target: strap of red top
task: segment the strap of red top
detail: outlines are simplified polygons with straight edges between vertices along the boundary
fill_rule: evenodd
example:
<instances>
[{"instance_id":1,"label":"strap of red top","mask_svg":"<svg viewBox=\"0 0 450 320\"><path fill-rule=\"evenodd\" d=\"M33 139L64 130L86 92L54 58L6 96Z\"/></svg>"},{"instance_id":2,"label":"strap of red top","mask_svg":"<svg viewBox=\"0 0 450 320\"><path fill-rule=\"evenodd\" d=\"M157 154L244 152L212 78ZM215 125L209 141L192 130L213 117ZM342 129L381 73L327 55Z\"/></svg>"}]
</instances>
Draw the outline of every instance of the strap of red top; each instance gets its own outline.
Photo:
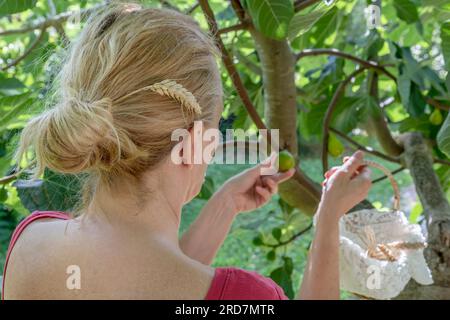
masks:
<instances>
[{"instance_id":1,"label":"strap of red top","mask_svg":"<svg viewBox=\"0 0 450 320\"><path fill-rule=\"evenodd\" d=\"M36 220L44 218L53 218L67 220L71 218L67 213L56 211L35 211L20 222L13 233L10 242L7 252L6 258L4 266L2 286L2 300L4 299L4 295L5 281L6 271L9 259L13 248L19 237L25 228L31 223Z\"/></svg>"}]
</instances>

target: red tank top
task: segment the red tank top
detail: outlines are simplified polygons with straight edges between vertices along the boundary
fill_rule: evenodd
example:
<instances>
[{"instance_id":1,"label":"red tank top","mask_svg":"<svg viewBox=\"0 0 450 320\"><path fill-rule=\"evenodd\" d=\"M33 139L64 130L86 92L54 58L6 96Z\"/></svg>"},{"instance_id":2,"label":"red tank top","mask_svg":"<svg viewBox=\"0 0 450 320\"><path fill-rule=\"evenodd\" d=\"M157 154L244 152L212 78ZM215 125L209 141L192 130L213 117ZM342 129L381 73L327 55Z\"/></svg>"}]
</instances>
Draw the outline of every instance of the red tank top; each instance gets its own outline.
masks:
<instances>
[{"instance_id":1,"label":"red tank top","mask_svg":"<svg viewBox=\"0 0 450 320\"><path fill-rule=\"evenodd\" d=\"M269 278L264 277L255 272L245 270L231 267L225 268L216 268L214 276L205 300L284 300L288 299L281 288L274 281ZM31 223L36 220L44 218L53 218L67 220L71 218L65 213L54 211L36 211L20 222L13 233L8 249L5 262L3 274L2 293L2 300L4 299L5 277L9 259L13 248L23 230Z\"/></svg>"}]
</instances>

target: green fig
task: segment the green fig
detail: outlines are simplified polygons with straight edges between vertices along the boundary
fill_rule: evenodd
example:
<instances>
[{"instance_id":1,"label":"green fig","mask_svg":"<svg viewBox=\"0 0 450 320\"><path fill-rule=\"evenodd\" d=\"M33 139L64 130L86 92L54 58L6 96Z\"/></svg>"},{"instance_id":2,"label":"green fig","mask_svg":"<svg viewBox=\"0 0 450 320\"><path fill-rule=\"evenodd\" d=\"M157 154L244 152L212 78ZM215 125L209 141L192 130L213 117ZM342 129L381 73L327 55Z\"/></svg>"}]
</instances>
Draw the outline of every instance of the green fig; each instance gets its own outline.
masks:
<instances>
[{"instance_id":1,"label":"green fig","mask_svg":"<svg viewBox=\"0 0 450 320\"><path fill-rule=\"evenodd\" d=\"M344 150L344 146L343 145L340 141L334 134L330 134L328 142L328 150L330 154L334 157L338 157L343 154Z\"/></svg>"},{"instance_id":2,"label":"green fig","mask_svg":"<svg viewBox=\"0 0 450 320\"><path fill-rule=\"evenodd\" d=\"M295 166L295 160L293 156L289 151L285 150L284 150L279 153L279 159L278 157L279 165L279 169L281 172L285 172L291 169Z\"/></svg>"},{"instance_id":3,"label":"green fig","mask_svg":"<svg viewBox=\"0 0 450 320\"><path fill-rule=\"evenodd\" d=\"M435 109L431 114L429 118L430 123L436 126L437 126L441 125L443 121L443 117L441 112L439 109Z\"/></svg>"}]
</instances>

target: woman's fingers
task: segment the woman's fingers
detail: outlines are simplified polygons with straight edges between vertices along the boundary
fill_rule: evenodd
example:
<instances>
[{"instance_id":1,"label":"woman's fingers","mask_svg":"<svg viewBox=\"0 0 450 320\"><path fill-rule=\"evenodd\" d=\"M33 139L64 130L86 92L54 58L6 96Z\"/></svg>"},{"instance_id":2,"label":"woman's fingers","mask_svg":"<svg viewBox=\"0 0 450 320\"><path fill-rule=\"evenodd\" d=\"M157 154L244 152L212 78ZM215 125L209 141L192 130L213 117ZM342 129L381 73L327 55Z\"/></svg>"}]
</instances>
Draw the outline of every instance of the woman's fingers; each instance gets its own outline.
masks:
<instances>
[{"instance_id":1,"label":"woman's fingers","mask_svg":"<svg viewBox=\"0 0 450 320\"><path fill-rule=\"evenodd\" d=\"M260 195L263 200L263 202L267 202L271 198L272 194L267 189L260 186L256 186L255 189L256 192Z\"/></svg>"},{"instance_id":2,"label":"woman's fingers","mask_svg":"<svg viewBox=\"0 0 450 320\"><path fill-rule=\"evenodd\" d=\"M352 186L354 187L356 191L361 192L364 194L367 194L372 185L371 176L371 171L368 167L364 167L361 171L360 174L353 179L351 181Z\"/></svg>"},{"instance_id":3,"label":"woman's fingers","mask_svg":"<svg viewBox=\"0 0 450 320\"><path fill-rule=\"evenodd\" d=\"M267 186L269 190L272 195L278 192L278 184L273 180L269 178L269 179L264 180L265 185Z\"/></svg>"},{"instance_id":4,"label":"woman's fingers","mask_svg":"<svg viewBox=\"0 0 450 320\"><path fill-rule=\"evenodd\" d=\"M343 172L351 178L351 177L355 171L357 171L359 167L361 167L364 163L363 164L364 155L362 151L357 151L344 163L340 170L341 171Z\"/></svg>"},{"instance_id":5,"label":"woman's fingers","mask_svg":"<svg viewBox=\"0 0 450 320\"><path fill-rule=\"evenodd\" d=\"M324 177L327 179L333 175L335 171L336 172L339 168L340 170L340 166L336 166L334 167L333 167L324 174Z\"/></svg>"}]
</instances>

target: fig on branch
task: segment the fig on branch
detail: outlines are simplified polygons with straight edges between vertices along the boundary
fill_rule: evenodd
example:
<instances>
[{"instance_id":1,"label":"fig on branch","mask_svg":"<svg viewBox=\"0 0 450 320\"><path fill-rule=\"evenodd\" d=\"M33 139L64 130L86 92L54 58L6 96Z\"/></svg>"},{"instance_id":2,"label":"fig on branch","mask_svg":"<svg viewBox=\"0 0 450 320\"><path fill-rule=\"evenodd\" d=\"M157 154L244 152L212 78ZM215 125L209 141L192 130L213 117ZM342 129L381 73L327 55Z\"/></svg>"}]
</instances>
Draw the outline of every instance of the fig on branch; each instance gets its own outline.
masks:
<instances>
[{"instance_id":1,"label":"fig on branch","mask_svg":"<svg viewBox=\"0 0 450 320\"><path fill-rule=\"evenodd\" d=\"M343 154L344 150L344 146L343 145L340 141L334 134L330 134L328 142L328 150L330 154L334 157L338 157Z\"/></svg>"},{"instance_id":2,"label":"fig on branch","mask_svg":"<svg viewBox=\"0 0 450 320\"><path fill-rule=\"evenodd\" d=\"M285 172L291 169L295 166L295 160L293 156L289 151L285 150L284 150L279 153L278 162L279 160L279 169L281 172Z\"/></svg>"},{"instance_id":3,"label":"fig on branch","mask_svg":"<svg viewBox=\"0 0 450 320\"><path fill-rule=\"evenodd\" d=\"M441 112L439 109L435 109L431 114L429 118L430 123L436 126L441 125L443 121L443 117Z\"/></svg>"}]
</instances>

